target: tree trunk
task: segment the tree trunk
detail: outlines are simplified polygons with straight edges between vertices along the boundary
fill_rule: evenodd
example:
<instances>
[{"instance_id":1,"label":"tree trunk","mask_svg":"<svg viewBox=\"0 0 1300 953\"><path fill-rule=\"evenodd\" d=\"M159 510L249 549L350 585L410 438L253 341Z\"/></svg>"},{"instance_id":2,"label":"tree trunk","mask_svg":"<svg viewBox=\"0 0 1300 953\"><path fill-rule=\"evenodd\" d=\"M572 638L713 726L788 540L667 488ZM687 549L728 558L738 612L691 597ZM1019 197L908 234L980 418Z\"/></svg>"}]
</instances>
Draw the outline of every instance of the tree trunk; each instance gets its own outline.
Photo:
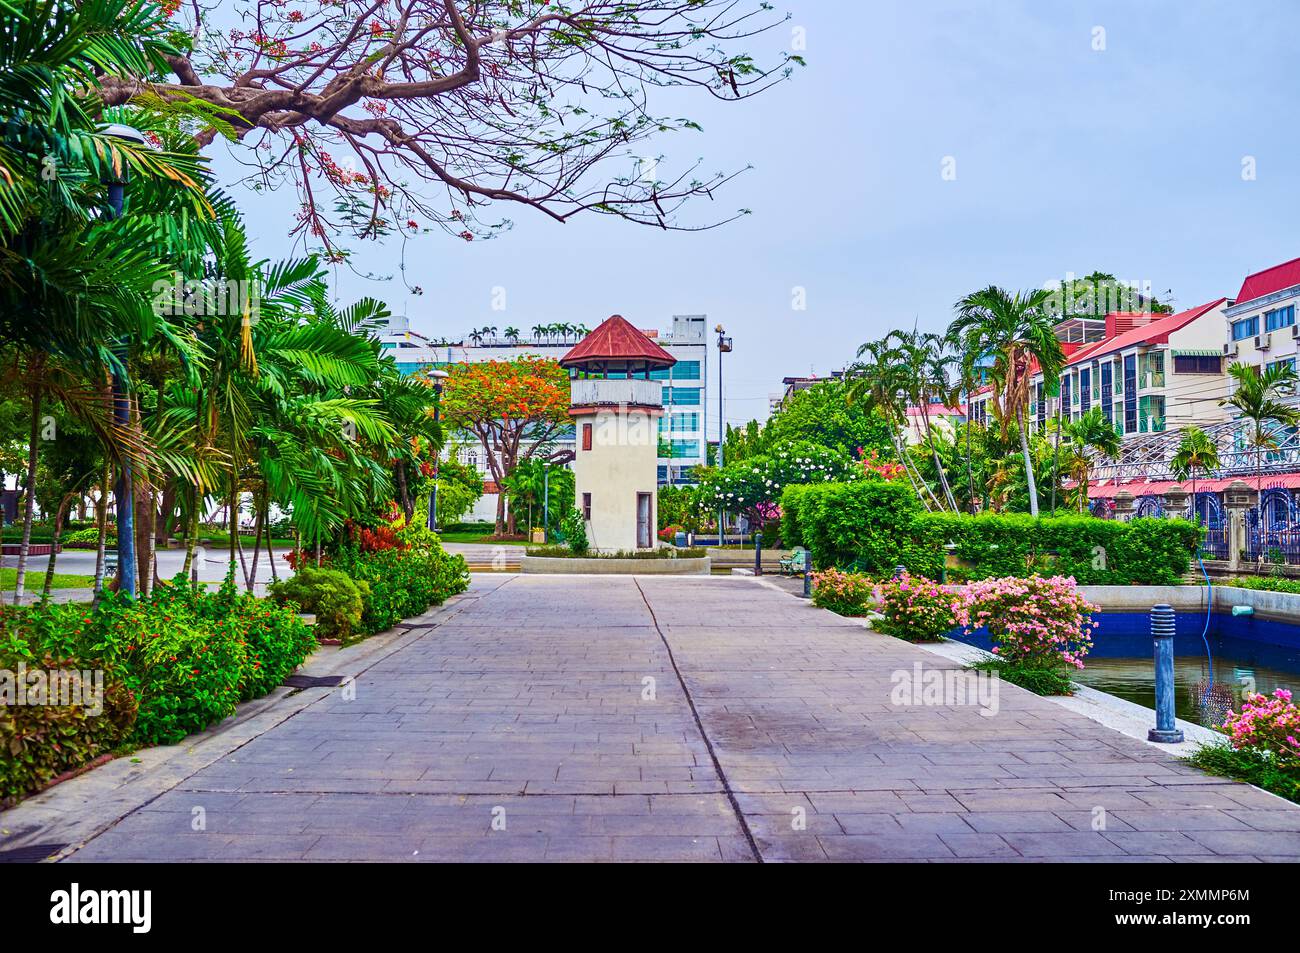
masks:
<instances>
[{"instance_id":1,"label":"tree trunk","mask_svg":"<svg viewBox=\"0 0 1300 953\"><path fill-rule=\"evenodd\" d=\"M107 529L108 497L112 480L112 462L106 453L99 499L96 505L96 521L98 533L94 588L94 595L97 600L102 593L104 581Z\"/></svg>"},{"instance_id":2,"label":"tree trunk","mask_svg":"<svg viewBox=\"0 0 1300 953\"><path fill-rule=\"evenodd\" d=\"M395 466L395 480L398 498L407 524L410 524L414 516L415 502L410 492L407 477L405 461L399 460Z\"/></svg>"},{"instance_id":3,"label":"tree trunk","mask_svg":"<svg viewBox=\"0 0 1300 953\"><path fill-rule=\"evenodd\" d=\"M275 562L275 556L273 546L273 539L269 516L269 495L267 499L264 503L265 513L263 521L265 528L268 559L271 575L273 582L279 582L278 573Z\"/></svg>"},{"instance_id":4,"label":"tree trunk","mask_svg":"<svg viewBox=\"0 0 1300 953\"><path fill-rule=\"evenodd\" d=\"M255 539L255 544L251 562L251 570L248 577L248 588L251 593L255 590L262 538L263 518L263 511L258 502L257 496L255 493L253 498L255 513L254 533Z\"/></svg>"},{"instance_id":5,"label":"tree trunk","mask_svg":"<svg viewBox=\"0 0 1300 953\"><path fill-rule=\"evenodd\" d=\"M976 500L971 453L971 444L970 429L971 423L969 415L970 409L970 399L968 393L967 402L967 420L965 428L966 460L966 470L968 479L969 505L971 515L976 514Z\"/></svg>"},{"instance_id":6,"label":"tree trunk","mask_svg":"<svg viewBox=\"0 0 1300 953\"><path fill-rule=\"evenodd\" d=\"M24 593L25 579L34 515L36 484L36 475L38 462L40 429L40 416L43 394L42 387L38 381L31 386L31 421L29 431L29 442L26 477L26 507L24 515L23 530L17 566L14 605L19 605ZM36 368L32 373L39 375L44 363L44 357L38 357L35 361Z\"/></svg>"},{"instance_id":7,"label":"tree trunk","mask_svg":"<svg viewBox=\"0 0 1300 953\"><path fill-rule=\"evenodd\" d=\"M1019 434L1028 487L1030 512L1033 517L1038 518L1039 512L1036 482L1032 464L1026 426L1023 417L1023 413L1018 411L1016 417L1019 430Z\"/></svg>"},{"instance_id":8,"label":"tree trunk","mask_svg":"<svg viewBox=\"0 0 1300 953\"><path fill-rule=\"evenodd\" d=\"M194 487L191 492L192 510L189 519L186 543L186 553L182 569L182 573L186 579L190 579L195 556L200 522L200 508L202 504L198 488Z\"/></svg>"},{"instance_id":9,"label":"tree trunk","mask_svg":"<svg viewBox=\"0 0 1300 953\"><path fill-rule=\"evenodd\" d=\"M51 552L48 563L41 597L42 601L48 600L53 584L55 573L55 566L67 510L73 501L75 493L71 492L64 495L57 508L52 536Z\"/></svg>"}]
</instances>

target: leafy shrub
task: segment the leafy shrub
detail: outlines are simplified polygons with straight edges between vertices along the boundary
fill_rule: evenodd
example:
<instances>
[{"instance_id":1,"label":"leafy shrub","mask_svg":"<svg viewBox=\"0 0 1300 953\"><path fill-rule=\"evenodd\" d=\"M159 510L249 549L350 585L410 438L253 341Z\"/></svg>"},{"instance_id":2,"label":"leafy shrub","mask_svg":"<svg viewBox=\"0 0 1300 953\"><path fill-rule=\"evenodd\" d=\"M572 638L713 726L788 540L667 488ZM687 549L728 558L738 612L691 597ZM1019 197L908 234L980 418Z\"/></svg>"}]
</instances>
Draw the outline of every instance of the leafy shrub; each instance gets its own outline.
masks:
<instances>
[{"instance_id":1,"label":"leafy shrub","mask_svg":"<svg viewBox=\"0 0 1300 953\"><path fill-rule=\"evenodd\" d=\"M358 583L366 583L370 592L363 594L363 613L356 633L367 635L385 631L404 619L420 615L468 587L468 571L463 556L449 554L436 545L412 545L404 549L389 549L366 553L348 545L331 558L331 567L342 571Z\"/></svg>"},{"instance_id":2,"label":"leafy shrub","mask_svg":"<svg viewBox=\"0 0 1300 953\"><path fill-rule=\"evenodd\" d=\"M958 611L962 600L959 594L946 590L933 580L904 572L896 578L891 578L876 586L877 607L884 618L874 626L878 630L911 641L935 641L957 626Z\"/></svg>"},{"instance_id":3,"label":"leafy shrub","mask_svg":"<svg viewBox=\"0 0 1300 953\"><path fill-rule=\"evenodd\" d=\"M813 591L812 600L814 604L841 615L857 616L866 615L873 593L873 582L867 577L858 573L843 572L833 568L812 574Z\"/></svg>"},{"instance_id":4,"label":"leafy shrub","mask_svg":"<svg viewBox=\"0 0 1300 953\"><path fill-rule=\"evenodd\" d=\"M61 544L66 547L73 548L97 548L99 535L97 527L90 527L64 533L61 539ZM116 536L111 532L107 535L106 546L110 548L116 546Z\"/></svg>"},{"instance_id":5,"label":"leafy shrub","mask_svg":"<svg viewBox=\"0 0 1300 953\"><path fill-rule=\"evenodd\" d=\"M878 576L888 575L900 563L915 573L937 579L944 570L948 547L964 566L953 573L967 579L1036 574L1070 576L1083 585L1175 585L1187 571L1204 532L1198 525L1182 519L1137 519L1125 522L1075 515L1036 519L1026 514L981 514L925 513L909 484L870 478L842 483L827 483L788 487L781 498L783 535L788 545L802 545L811 551L815 566L857 569Z\"/></svg>"},{"instance_id":6,"label":"leafy shrub","mask_svg":"<svg viewBox=\"0 0 1300 953\"><path fill-rule=\"evenodd\" d=\"M1236 749L1229 743L1203 745L1192 755L1186 759L1187 763L1213 774L1246 782L1300 804L1300 773L1283 768L1271 755L1261 749L1249 748Z\"/></svg>"},{"instance_id":7,"label":"leafy shrub","mask_svg":"<svg viewBox=\"0 0 1300 953\"><path fill-rule=\"evenodd\" d=\"M0 699L0 808L6 807L67 771L73 770L116 748L131 731L137 715L137 700L120 680L104 675L102 709L97 714L95 704L18 704L17 696ZM16 674L22 664L30 670L36 667L80 673L99 668L76 659L38 658L30 654L25 643L15 641L0 650L0 668ZM16 681L7 688L25 691Z\"/></svg>"},{"instance_id":8,"label":"leafy shrub","mask_svg":"<svg viewBox=\"0 0 1300 953\"><path fill-rule=\"evenodd\" d=\"M561 531L569 548L574 555L583 556L588 552L590 547L585 528L585 522L581 512L575 509L566 514L561 524Z\"/></svg>"},{"instance_id":9,"label":"leafy shrub","mask_svg":"<svg viewBox=\"0 0 1300 953\"><path fill-rule=\"evenodd\" d=\"M660 540L668 542L674 542L677 532L684 532L684 527L679 524L671 524L658 531L657 535Z\"/></svg>"},{"instance_id":10,"label":"leafy shrub","mask_svg":"<svg viewBox=\"0 0 1300 953\"><path fill-rule=\"evenodd\" d=\"M128 741L137 744L174 743L232 714L239 700L255 697L278 685L316 647L313 635L292 610L237 591L231 573L215 593L204 586L193 592L182 575L138 601L120 593L108 593L95 609L69 604L40 604L4 616L5 633L11 646L20 644L32 656L74 657L91 660L130 690L138 701L138 713Z\"/></svg>"},{"instance_id":11,"label":"leafy shrub","mask_svg":"<svg viewBox=\"0 0 1300 953\"><path fill-rule=\"evenodd\" d=\"M1300 593L1300 579L1294 579L1278 576L1241 576L1224 582L1224 585L1255 590L1270 591L1289 593Z\"/></svg>"},{"instance_id":12,"label":"leafy shrub","mask_svg":"<svg viewBox=\"0 0 1300 953\"><path fill-rule=\"evenodd\" d=\"M687 558L700 558L707 555L707 549L702 547L658 548L651 550L641 550L606 552L597 553L589 551L579 554L564 545L527 547L526 552L528 556L556 558L627 559L651 560Z\"/></svg>"},{"instance_id":13,"label":"leafy shrub","mask_svg":"<svg viewBox=\"0 0 1300 953\"><path fill-rule=\"evenodd\" d=\"M1091 648L1091 613L1098 610L1081 596L1073 579L1058 577L1046 578L1034 576L1026 578L1007 577L973 582L966 587L958 612L958 620L965 628L968 635L975 629L984 627L995 644L993 653L1011 665L1029 669L1056 670L1068 667L1083 668L1083 658Z\"/></svg>"},{"instance_id":14,"label":"leafy shrub","mask_svg":"<svg viewBox=\"0 0 1300 953\"><path fill-rule=\"evenodd\" d=\"M269 594L280 604L296 604L302 611L316 614L317 633L326 638L350 639L361 620L364 609L364 598L370 594L370 585L364 581L355 581L340 570L304 566L287 580L272 583L268 587Z\"/></svg>"},{"instance_id":15,"label":"leafy shrub","mask_svg":"<svg viewBox=\"0 0 1300 953\"><path fill-rule=\"evenodd\" d=\"M1040 696L1063 695L1074 694L1074 685L1067 672L1059 668L1037 668L1020 664L1015 664L1002 659L991 659L972 664L969 668L976 671L996 672L1001 679L1016 685Z\"/></svg>"}]
</instances>

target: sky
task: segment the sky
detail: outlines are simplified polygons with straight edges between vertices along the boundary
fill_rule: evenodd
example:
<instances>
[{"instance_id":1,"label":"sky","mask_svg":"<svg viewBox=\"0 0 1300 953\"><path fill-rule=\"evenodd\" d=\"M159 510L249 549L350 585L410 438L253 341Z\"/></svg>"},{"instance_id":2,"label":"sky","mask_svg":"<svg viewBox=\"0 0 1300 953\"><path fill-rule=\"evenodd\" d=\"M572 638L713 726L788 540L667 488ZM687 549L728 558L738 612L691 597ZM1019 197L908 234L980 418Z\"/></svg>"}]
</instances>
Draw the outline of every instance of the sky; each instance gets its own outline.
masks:
<instances>
[{"instance_id":1,"label":"sky","mask_svg":"<svg viewBox=\"0 0 1300 953\"><path fill-rule=\"evenodd\" d=\"M358 268L384 280L336 271L340 300L373 294L424 334L454 339L481 325L595 324L616 312L640 327L669 329L673 313L705 313L735 340L725 368L725 418L732 425L763 418L783 376L826 375L851 361L859 345L898 327L942 330L962 294L992 284L1021 289L1098 270L1145 284L1181 309L1236 293L1247 274L1300 255L1292 213L1300 206L1300 123L1295 123L1295 51L1300 4L1262 0L1234 4L1161 0L1094 1L774 0L792 18L750 46L758 54L802 40L808 67L772 91L738 104L673 89L651 99L664 115L689 116L704 127L699 133L674 133L655 142L665 172L703 159L703 170L750 169L719 193L716 206L683 213L697 222L747 207L752 213L723 228L697 233L667 232L594 215L559 224L525 207L502 208L514 226L494 240L468 243L436 233L398 245L357 247ZM297 196L286 189L242 201L257 254L283 258ZM218 151L213 166L228 183L238 167ZM425 292L411 295L395 271L404 253L407 281ZM493 288L506 290L506 311L493 310ZM712 390L708 418L716 434L717 394Z\"/></svg>"}]
</instances>

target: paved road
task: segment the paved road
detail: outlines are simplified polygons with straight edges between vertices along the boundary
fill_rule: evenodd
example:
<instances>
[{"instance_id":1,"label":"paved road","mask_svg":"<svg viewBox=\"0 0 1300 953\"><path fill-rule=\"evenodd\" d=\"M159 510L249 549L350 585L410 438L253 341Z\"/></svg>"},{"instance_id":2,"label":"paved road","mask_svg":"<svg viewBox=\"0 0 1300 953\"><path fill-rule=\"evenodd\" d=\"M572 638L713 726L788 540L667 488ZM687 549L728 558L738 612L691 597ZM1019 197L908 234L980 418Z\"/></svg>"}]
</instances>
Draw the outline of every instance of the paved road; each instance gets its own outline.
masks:
<instances>
[{"instance_id":1,"label":"paved road","mask_svg":"<svg viewBox=\"0 0 1300 953\"><path fill-rule=\"evenodd\" d=\"M351 701L336 691L192 776L93 840L70 860L146 859L475 860L1195 860L1300 858L1300 809L1250 787L1207 777L1159 751L1011 686L1000 685L997 714L987 717L977 705L901 704L890 695L899 673L951 668L943 658L877 634L750 580L721 578L478 576L454 614L364 673Z\"/></svg>"}]
</instances>

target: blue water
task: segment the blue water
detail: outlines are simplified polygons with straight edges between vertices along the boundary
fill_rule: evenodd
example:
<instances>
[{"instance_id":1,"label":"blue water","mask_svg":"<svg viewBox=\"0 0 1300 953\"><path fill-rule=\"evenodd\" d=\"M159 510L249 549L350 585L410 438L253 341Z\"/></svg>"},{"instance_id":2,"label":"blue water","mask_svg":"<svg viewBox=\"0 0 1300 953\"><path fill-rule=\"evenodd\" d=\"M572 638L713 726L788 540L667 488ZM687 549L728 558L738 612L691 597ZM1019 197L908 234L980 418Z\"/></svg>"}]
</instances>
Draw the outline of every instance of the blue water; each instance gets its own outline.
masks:
<instances>
[{"instance_id":1,"label":"blue water","mask_svg":"<svg viewBox=\"0 0 1300 953\"><path fill-rule=\"evenodd\" d=\"M1205 644L1200 636L1205 624L1204 612L1185 612L1176 616L1175 649L1176 710L1179 717L1208 724L1218 724L1225 703L1237 708L1244 689L1270 694L1275 688L1288 688L1300 696L1300 625L1221 613L1211 613L1208 638L1213 659L1215 692L1207 697L1207 672ZM1081 683L1154 709L1153 654L1149 617L1146 613L1105 612L1095 616L1094 647L1085 660L1085 668L1072 676ZM992 645L983 628L968 637L956 629L949 637L987 649Z\"/></svg>"}]
</instances>

